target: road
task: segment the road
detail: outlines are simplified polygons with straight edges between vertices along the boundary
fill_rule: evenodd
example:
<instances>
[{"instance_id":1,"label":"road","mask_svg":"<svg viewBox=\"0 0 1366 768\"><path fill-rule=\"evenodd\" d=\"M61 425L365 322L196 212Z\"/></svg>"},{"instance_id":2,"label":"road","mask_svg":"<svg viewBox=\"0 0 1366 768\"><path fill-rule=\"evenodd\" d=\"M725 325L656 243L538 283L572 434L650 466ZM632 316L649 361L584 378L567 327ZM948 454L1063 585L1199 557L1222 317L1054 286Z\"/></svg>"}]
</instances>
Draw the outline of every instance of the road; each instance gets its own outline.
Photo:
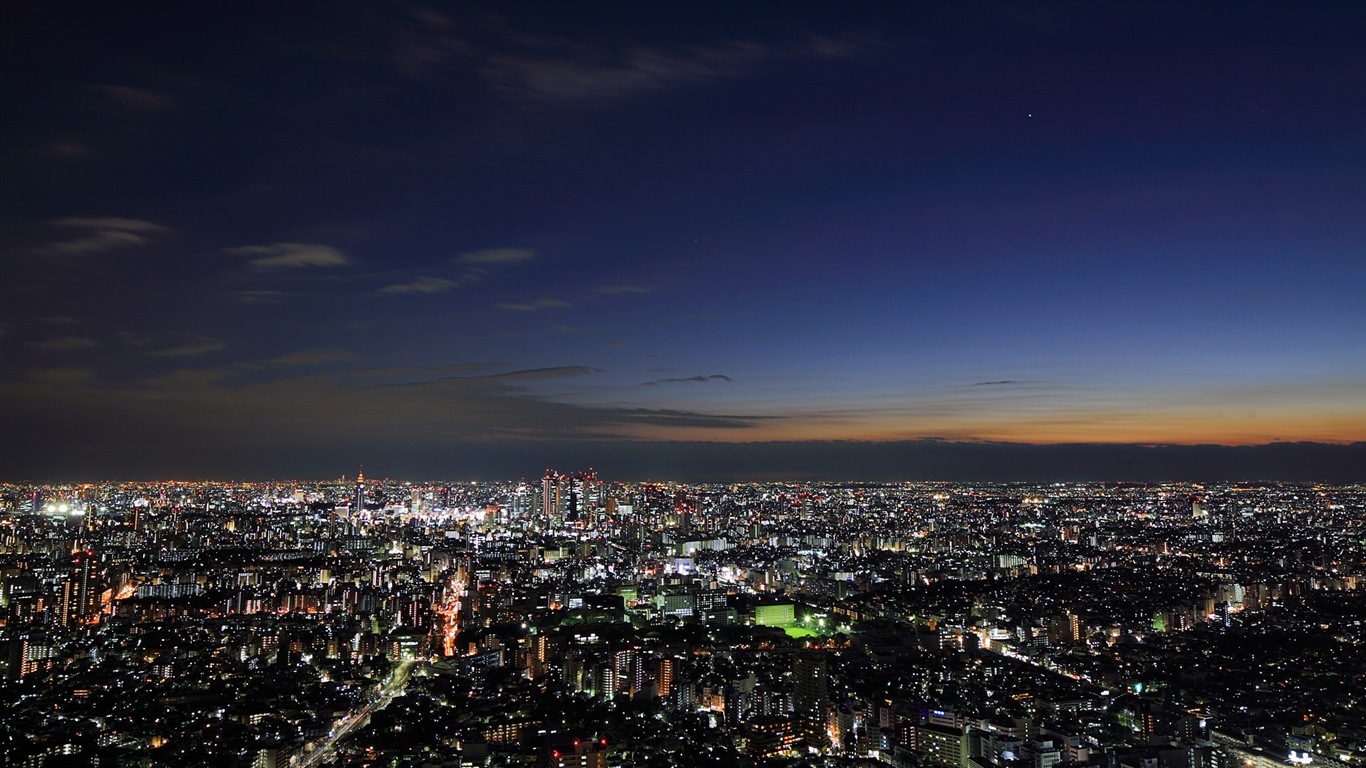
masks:
<instances>
[{"instance_id":1,"label":"road","mask_svg":"<svg viewBox=\"0 0 1366 768\"><path fill-rule=\"evenodd\" d=\"M293 768L312 768L321 764L331 756L336 746L354 729L367 722L371 714L384 708L398 695L404 690L415 661L402 661L393 671L389 679L382 687L378 696L360 709L348 715L335 723L329 735L315 742L311 751L306 752L300 760L293 764Z\"/></svg>"}]
</instances>

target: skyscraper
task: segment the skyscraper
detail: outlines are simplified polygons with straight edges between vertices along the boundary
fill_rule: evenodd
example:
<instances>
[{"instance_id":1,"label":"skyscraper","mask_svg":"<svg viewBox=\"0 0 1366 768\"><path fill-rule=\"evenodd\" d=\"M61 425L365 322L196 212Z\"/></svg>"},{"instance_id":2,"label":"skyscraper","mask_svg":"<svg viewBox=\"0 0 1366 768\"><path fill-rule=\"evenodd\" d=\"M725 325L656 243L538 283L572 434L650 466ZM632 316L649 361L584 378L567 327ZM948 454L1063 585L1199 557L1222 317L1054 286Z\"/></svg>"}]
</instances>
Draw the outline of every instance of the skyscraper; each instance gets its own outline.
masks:
<instances>
[{"instance_id":1,"label":"skyscraper","mask_svg":"<svg viewBox=\"0 0 1366 768\"><path fill-rule=\"evenodd\" d=\"M98 616L99 598L98 561L92 552L84 550L77 552L73 557L69 579L63 584L59 608L60 612L59 623L63 626L71 627L90 622Z\"/></svg>"},{"instance_id":2,"label":"skyscraper","mask_svg":"<svg viewBox=\"0 0 1366 768\"><path fill-rule=\"evenodd\" d=\"M560 507L563 482L563 478L558 472L548 469L542 479L541 504L541 511L542 519L547 527L556 527L560 517L561 511Z\"/></svg>"},{"instance_id":3,"label":"skyscraper","mask_svg":"<svg viewBox=\"0 0 1366 768\"><path fill-rule=\"evenodd\" d=\"M352 507L352 513L357 514L364 511L366 502L366 488L363 467L359 472L355 486Z\"/></svg>"},{"instance_id":4,"label":"skyscraper","mask_svg":"<svg viewBox=\"0 0 1366 768\"><path fill-rule=\"evenodd\" d=\"M675 664L675 659L671 657L663 657L658 660L656 676L657 694L660 699L668 699L673 688L673 680Z\"/></svg>"},{"instance_id":5,"label":"skyscraper","mask_svg":"<svg viewBox=\"0 0 1366 768\"><path fill-rule=\"evenodd\" d=\"M826 729L829 712L829 677L827 660L824 654L818 651L801 653L795 659L793 668L794 686L794 713L800 720L800 727L804 741L809 746L822 749L829 745Z\"/></svg>"}]
</instances>

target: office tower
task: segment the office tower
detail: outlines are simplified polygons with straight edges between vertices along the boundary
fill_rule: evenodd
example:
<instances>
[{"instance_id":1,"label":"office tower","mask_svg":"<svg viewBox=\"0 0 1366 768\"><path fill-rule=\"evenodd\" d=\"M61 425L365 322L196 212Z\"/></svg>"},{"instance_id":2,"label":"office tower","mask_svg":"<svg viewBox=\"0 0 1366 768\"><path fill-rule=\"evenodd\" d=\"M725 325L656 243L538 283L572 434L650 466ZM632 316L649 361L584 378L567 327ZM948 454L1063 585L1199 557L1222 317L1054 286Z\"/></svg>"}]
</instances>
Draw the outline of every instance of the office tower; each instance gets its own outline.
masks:
<instances>
[{"instance_id":1,"label":"office tower","mask_svg":"<svg viewBox=\"0 0 1366 768\"><path fill-rule=\"evenodd\" d=\"M542 479L541 504L541 515L543 523L546 527L557 527L560 520L561 508L561 499L563 488L563 477L553 470L547 470Z\"/></svg>"}]
</instances>

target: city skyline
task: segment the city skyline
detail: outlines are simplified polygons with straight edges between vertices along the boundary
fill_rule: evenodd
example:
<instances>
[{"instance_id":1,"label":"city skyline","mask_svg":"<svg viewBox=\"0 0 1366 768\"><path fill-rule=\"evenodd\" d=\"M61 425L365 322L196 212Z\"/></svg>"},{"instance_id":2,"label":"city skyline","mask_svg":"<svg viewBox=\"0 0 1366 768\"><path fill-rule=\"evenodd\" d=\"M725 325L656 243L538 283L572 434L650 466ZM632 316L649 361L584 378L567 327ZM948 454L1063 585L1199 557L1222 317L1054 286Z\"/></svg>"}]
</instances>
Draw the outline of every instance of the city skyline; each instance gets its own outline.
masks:
<instances>
[{"instance_id":1,"label":"city skyline","mask_svg":"<svg viewBox=\"0 0 1366 768\"><path fill-rule=\"evenodd\" d=\"M353 7L316 15L301 7L17 9L8 28L1 78L12 98L0 164L0 244L7 267L0 308L0 418L6 426L2 480L327 477L363 464L389 476L516 478L550 466L592 466L629 479L1222 479L1361 480L1366 450L1366 181L1365 56L1355 38L1366 11L1345 5L1212 7L946 3L892 8L701 9L691 6Z\"/></svg>"},{"instance_id":2,"label":"city skyline","mask_svg":"<svg viewBox=\"0 0 1366 768\"><path fill-rule=\"evenodd\" d=\"M1366 486L1311 483L631 483L592 472L549 473L533 482L416 483L356 476L317 482L149 482L0 486L0 751L11 763L298 768L714 765L753 768L858 764L891 768L1053 768L1358 765L1366 758L1361 632L1366 565L1361 544Z\"/></svg>"}]
</instances>

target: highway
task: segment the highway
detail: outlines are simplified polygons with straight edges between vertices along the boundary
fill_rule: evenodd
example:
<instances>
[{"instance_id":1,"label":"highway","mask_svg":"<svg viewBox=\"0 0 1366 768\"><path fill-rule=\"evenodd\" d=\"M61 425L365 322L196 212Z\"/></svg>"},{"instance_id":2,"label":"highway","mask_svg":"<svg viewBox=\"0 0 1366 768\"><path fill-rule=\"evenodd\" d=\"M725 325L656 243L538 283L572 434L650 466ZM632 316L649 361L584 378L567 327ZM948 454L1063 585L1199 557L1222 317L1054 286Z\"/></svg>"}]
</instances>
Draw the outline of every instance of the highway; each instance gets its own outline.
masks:
<instances>
[{"instance_id":1,"label":"highway","mask_svg":"<svg viewBox=\"0 0 1366 768\"><path fill-rule=\"evenodd\" d=\"M333 754L335 747L353 730L367 722L371 714L384 708L398 695L404 690L415 661L402 661L393 671L389 679L382 687L378 696L360 709L348 715L335 723L328 736L315 742L312 749L305 752L299 760L293 763L293 768L313 768L320 765Z\"/></svg>"}]
</instances>

